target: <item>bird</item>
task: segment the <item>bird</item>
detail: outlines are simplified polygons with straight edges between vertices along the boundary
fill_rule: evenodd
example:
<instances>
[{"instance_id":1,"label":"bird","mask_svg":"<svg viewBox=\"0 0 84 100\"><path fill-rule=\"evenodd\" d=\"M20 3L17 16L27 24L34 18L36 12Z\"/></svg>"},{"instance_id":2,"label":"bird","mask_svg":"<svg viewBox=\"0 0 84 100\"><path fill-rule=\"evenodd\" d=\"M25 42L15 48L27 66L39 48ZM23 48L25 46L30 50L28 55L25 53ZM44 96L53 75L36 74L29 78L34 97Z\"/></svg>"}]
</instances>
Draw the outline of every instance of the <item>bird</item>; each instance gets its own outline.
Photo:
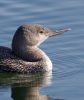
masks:
<instances>
[{"instance_id":1,"label":"bird","mask_svg":"<svg viewBox=\"0 0 84 100\"><path fill-rule=\"evenodd\" d=\"M55 36L68 31L70 30L69 28L65 29L53 30L51 30L41 25L37 24L24 24L20 26L16 31L13 37L12 41L11 48L6 47L2 46L0 46L0 72L10 72L23 73L40 72L51 71L53 67L52 63L50 59L46 54L45 52L41 50L38 46L43 42L50 37Z\"/></svg>"}]
</instances>

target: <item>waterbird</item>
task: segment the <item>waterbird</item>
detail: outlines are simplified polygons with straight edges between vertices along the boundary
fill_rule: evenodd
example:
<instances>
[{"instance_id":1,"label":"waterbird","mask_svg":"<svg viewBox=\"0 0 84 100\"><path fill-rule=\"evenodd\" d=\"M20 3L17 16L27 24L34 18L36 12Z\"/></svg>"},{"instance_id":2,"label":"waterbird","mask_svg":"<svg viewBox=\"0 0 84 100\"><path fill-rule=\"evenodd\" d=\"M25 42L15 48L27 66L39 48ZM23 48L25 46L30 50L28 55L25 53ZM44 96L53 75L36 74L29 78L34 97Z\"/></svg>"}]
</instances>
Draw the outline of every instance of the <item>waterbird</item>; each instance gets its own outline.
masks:
<instances>
[{"instance_id":1,"label":"waterbird","mask_svg":"<svg viewBox=\"0 0 84 100\"><path fill-rule=\"evenodd\" d=\"M10 72L25 73L36 72L43 71L41 72L48 71L52 70L52 63L50 59L42 50L38 48L39 45L48 38L52 36L55 36L68 31L70 30L69 28L67 29L51 30L41 25L37 24L23 24L25 25L21 25L16 31L14 35L12 40L12 44L11 48L6 47L2 46L0 46L0 72Z\"/></svg>"}]
</instances>

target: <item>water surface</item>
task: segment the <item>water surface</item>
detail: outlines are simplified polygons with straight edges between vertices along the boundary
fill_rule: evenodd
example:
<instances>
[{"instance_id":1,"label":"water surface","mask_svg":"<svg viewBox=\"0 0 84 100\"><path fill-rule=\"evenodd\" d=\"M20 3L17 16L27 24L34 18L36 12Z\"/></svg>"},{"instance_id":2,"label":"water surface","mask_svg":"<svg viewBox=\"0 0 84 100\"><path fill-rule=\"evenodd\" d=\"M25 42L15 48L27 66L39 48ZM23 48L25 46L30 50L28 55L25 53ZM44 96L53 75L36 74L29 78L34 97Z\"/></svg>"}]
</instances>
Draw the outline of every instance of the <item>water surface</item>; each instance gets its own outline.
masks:
<instances>
[{"instance_id":1,"label":"water surface","mask_svg":"<svg viewBox=\"0 0 84 100\"><path fill-rule=\"evenodd\" d=\"M39 75L34 74L33 77L34 75L35 80L33 80L32 75L29 79L30 75L20 75L12 74L14 75L8 74L0 74L0 100L17 100L22 94L22 100L26 99L30 100L33 99L40 100L40 99L44 100L48 100L49 97L50 99L51 100L55 100L53 99L60 100L62 99L67 100L84 100L84 27L83 29L84 23L84 10L83 12L84 6L84 0L69 0L71 1L65 0L59 0L61 1L53 0L39 0L34 0L29 1L15 0L14 1L8 0L7 0L0 1L0 45L11 47L11 43L13 35L14 35L15 31L20 25L28 23L35 23L40 24L48 28L52 29L71 28L72 30L68 32L55 37L52 37L44 42L40 47L43 51L45 51L50 58L51 58L53 65L53 69L52 74L48 73L49 74L40 74L40 81L39 79ZM34 91L33 92L33 96L32 97L32 93L30 90ZM29 93L31 94L30 99L29 97ZM48 83L45 82L48 80Z\"/></svg>"}]
</instances>

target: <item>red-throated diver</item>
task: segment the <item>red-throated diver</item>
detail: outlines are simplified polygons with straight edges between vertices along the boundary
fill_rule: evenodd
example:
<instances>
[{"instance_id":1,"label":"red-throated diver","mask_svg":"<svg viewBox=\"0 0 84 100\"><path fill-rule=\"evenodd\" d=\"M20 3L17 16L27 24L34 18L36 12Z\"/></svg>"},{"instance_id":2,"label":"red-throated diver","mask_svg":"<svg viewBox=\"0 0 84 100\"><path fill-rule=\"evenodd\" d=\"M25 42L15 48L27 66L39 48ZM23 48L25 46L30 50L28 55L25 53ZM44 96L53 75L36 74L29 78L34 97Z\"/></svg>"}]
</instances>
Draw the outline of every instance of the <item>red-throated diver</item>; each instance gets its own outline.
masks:
<instances>
[{"instance_id":1,"label":"red-throated diver","mask_svg":"<svg viewBox=\"0 0 84 100\"><path fill-rule=\"evenodd\" d=\"M49 29L37 24L26 24L21 26L17 29L12 41L12 51L11 49L6 47L0 46L0 72L16 72L25 73L30 72L47 71L52 70L52 63L48 56L40 49L38 47L41 43L49 37L60 34L69 30L71 29L52 30L49 30Z\"/></svg>"}]
</instances>

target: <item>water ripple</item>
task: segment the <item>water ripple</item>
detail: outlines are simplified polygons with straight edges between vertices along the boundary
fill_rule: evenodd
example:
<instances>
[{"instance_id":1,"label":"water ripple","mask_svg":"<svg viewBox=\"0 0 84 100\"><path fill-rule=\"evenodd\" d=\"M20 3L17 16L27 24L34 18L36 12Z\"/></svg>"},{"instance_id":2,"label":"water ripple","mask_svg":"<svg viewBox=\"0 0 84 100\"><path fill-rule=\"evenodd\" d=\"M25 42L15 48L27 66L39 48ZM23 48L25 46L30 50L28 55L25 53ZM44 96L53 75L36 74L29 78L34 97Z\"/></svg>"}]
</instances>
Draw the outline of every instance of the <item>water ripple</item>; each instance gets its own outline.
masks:
<instances>
[{"instance_id":1,"label":"water ripple","mask_svg":"<svg viewBox=\"0 0 84 100\"><path fill-rule=\"evenodd\" d=\"M84 64L84 30L84 10L83 12L84 6L84 0L69 0L71 1L65 0L56 1L54 0L47 0L49 1L43 0L38 0L32 1L34 0L29 1L17 0L12 1L10 0L4 0L0 1L0 44L1 45L11 47L11 44L12 38L17 28L21 25L25 23L35 23L42 24L42 25L51 29L69 28L73 29L72 30L68 32L58 36L49 38L49 39L44 42L40 47L42 50L46 52L46 53L50 58L53 63L53 76L54 76L53 80L53 84L52 88L55 92L56 90L56 89L53 88L57 85L58 85L57 90L57 91L58 95L65 92L65 95L61 95L64 97L65 96L66 97L66 91L68 91L68 92L67 96L70 97L69 94L69 93L72 94L73 92L74 98L78 86L79 96L80 98L81 96L80 94L81 89L80 85L81 86L84 88L83 82L84 83L83 78L84 80L84 66L83 68ZM73 86L71 85L76 86L74 91L74 89L70 88ZM72 89L72 92L70 93L70 90ZM63 88L62 86L61 82L62 84L63 82ZM82 90L82 94L84 91L84 90ZM59 92L60 91L64 91L59 93ZM69 82L71 83L73 84L69 84ZM45 91L49 92L46 90L45 90ZM51 92L50 96L52 94ZM61 84L57 84L58 83L59 83ZM67 89L66 87L67 84ZM60 87L61 85L61 89Z\"/></svg>"}]
</instances>

